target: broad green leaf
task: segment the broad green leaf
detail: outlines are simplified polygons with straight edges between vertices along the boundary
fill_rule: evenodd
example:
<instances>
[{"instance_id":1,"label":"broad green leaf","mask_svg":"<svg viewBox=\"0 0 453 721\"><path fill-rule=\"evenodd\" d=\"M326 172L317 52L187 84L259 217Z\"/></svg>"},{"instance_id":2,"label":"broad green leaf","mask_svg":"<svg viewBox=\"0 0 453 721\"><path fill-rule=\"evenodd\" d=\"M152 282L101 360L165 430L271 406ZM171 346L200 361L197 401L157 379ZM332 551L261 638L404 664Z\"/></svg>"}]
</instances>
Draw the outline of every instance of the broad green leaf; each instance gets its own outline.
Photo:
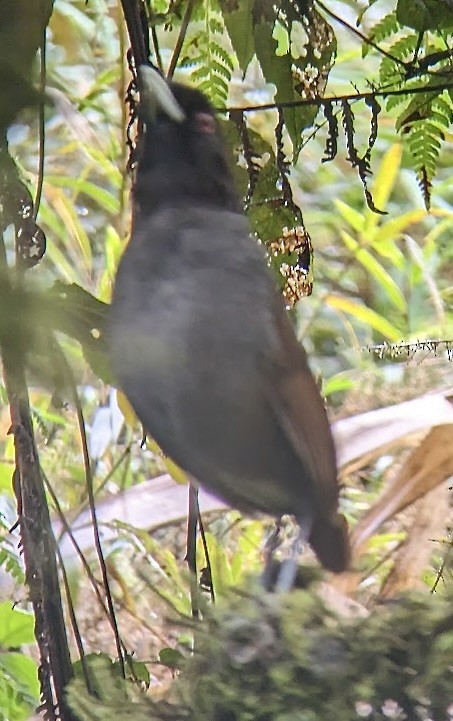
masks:
<instances>
[{"instance_id":1,"label":"broad green leaf","mask_svg":"<svg viewBox=\"0 0 453 721\"><path fill-rule=\"evenodd\" d=\"M259 22L254 29L255 51L266 81L276 86L275 102L285 102L297 99L294 92L292 77L292 60L289 55L280 56L276 55L278 44L277 40L273 37L273 25L269 22ZM300 109L287 107L284 111L285 124L297 153L301 140L301 131L305 126L300 115Z\"/></svg>"},{"instance_id":2,"label":"broad green leaf","mask_svg":"<svg viewBox=\"0 0 453 721\"><path fill-rule=\"evenodd\" d=\"M158 655L160 663L169 668L173 670L181 669L184 664L185 659L181 652L176 649L169 647L167 647L160 650Z\"/></svg>"},{"instance_id":3,"label":"broad green leaf","mask_svg":"<svg viewBox=\"0 0 453 721\"><path fill-rule=\"evenodd\" d=\"M4 648L14 648L34 641L34 616L19 609L11 607L11 601L5 601L0 604L0 645Z\"/></svg>"},{"instance_id":4,"label":"broad green leaf","mask_svg":"<svg viewBox=\"0 0 453 721\"><path fill-rule=\"evenodd\" d=\"M282 55L277 54L277 50L281 51L282 45L274 36L274 22L263 18L254 26L255 52L266 81L275 85L276 89L275 98L276 103L300 100L301 96L296 88L297 84L294 71L296 67L303 73L308 63L307 56L295 58L290 51ZM304 129L312 126L318 111L317 107L304 107L284 108L283 113L285 124L294 148L294 158L297 158L301 145L301 134ZM333 53L333 47L328 50Z\"/></svg>"},{"instance_id":5,"label":"broad green leaf","mask_svg":"<svg viewBox=\"0 0 453 721\"><path fill-rule=\"evenodd\" d=\"M205 537L211 569L213 586L219 596L222 596L225 592L232 584L231 568L228 555L225 548L220 542L212 533L206 532ZM204 551L200 543L197 549L197 564L199 568L203 568L206 564L206 559Z\"/></svg>"},{"instance_id":6,"label":"broad green leaf","mask_svg":"<svg viewBox=\"0 0 453 721\"><path fill-rule=\"evenodd\" d=\"M237 544L237 550L232 556L230 560L231 585L237 587L243 583L245 577L251 574L259 574L261 571L261 556L260 551L263 541L263 527L261 521L247 519L247 521L242 520L241 525L241 530ZM233 519L232 524L236 523ZM240 517L238 514L238 521Z\"/></svg>"},{"instance_id":7,"label":"broad green leaf","mask_svg":"<svg viewBox=\"0 0 453 721\"><path fill-rule=\"evenodd\" d=\"M448 0L398 0L396 11L396 15L399 22L403 25L414 29L420 32L425 32L429 30L439 31L445 29L453 27L453 8Z\"/></svg>"},{"instance_id":8,"label":"broad green leaf","mask_svg":"<svg viewBox=\"0 0 453 721\"><path fill-rule=\"evenodd\" d=\"M244 74L254 54L254 49L252 11L256 0L243 0L237 4L233 4L227 0L220 0L220 6L223 16L224 22L240 67Z\"/></svg>"},{"instance_id":9,"label":"broad green leaf","mask_svg":"<svg viewBox=\"0 0 453 721\"><path fill-rule=\"evenodd\" d=\"M114 663L108 655L102 652L93 652L85 655L84 661L88 668L96 668L97 663L99 668L100 661L113 672L114 667ZM75 677L83 679L84 677L84 666L79 658L72 665L72 669Z\"/></svg>"},{"instance_id":10,"label":"broad green leaf","mask_svg":"<svg viewBox=\"0 0 453 721\"><path fill-rule=\"evenodd\" d=\"M97 377L108 383L112 383L113 376L109 363L105 340L104 330L108 306L76 284L70 285L57 281L51 289L41 296L37 295L36 302L41 304L39 308L39 317L45 329L59 331L78 341L81 345L84 357Z\"/></svg>"},{"instance_id":11,"label":"broad green leaf","mask_svg":"<svg viewBox=\"0 0 453 721\"><path fill-rule=\"evenodd\" d=\"M325 303L334 309L343 312L352 316L367 326L372 328L388 340L393 341L397 341L401 339L402 335L398 329L385 318L373 310L362 304L352 299L328 294L325 298Z\"/></svg>"},{"instance_id":12,"label":"broad green leaf","mask_svg":"<svg viewBox=\"0 0 453 721\"><path fill-rule=\"evenodd\" d=\"M135 681L144 684L148 688L150 684L150 673L145 663L141 661L137 661L133 656L134 651L132 654L126 654L125 661L127 676ZM118 676L121 677L122 673L121 666L117 660L114 664L113 668L117 667L118 671Z\"/></svg>"},{"instance_id":13,"label":"broad green leaf","mask_svg":"<svg viewBox=\"0 0 453 721\"><path fill-rule=\"evenodd\" d=\"M147 435L147 446L155 455L161 458L165 465L168 472L176 483L183 485L187 485L188 479L186 472L181 469L177 464L164 454L159 446L153 438ZM117 400L118 406L127 424L132 427L136 426L138 422L136 414L124 392L117 388Z\"/></svg>"},{"instance_id":14,"label":"broad green leaf","mask_svg":"<svg viewBox=\"0 0 453 721\"><path fill-rule=\"evenodd\" d=\"M118 406L124 418L126 423L131 427L135 427L138 421L137 417L125 394L119 389L116 390Z\"/></svg>"},{"instance_id":15,"label":"broad green leaf","mask_svg":"<svg viewBox=\"0 0 453 721\"><path fill-rule=\"evenodd\" d=\"M9 676L15 680L17 685L23 693L25 693L38 701L39 697L39 693L38 668L36 662L31 658L22 653L14 652L2 653L0 656L0 666Z\"/></svg>"},{"instance_id":16,"label":"broad green leaf","mask_svg":"<svg viewBox=\"0 0 453 721\"><path fill-rule=\"evenodd\" d=\"M160 449L153 440L150 444L157 455L160 450L160 455L161 455L166 467L167 471L172 478L177 484L182 485L188 485L189 479L186 472L181 469L173 460L163 454Z\"/></svg>"}]
</instances>

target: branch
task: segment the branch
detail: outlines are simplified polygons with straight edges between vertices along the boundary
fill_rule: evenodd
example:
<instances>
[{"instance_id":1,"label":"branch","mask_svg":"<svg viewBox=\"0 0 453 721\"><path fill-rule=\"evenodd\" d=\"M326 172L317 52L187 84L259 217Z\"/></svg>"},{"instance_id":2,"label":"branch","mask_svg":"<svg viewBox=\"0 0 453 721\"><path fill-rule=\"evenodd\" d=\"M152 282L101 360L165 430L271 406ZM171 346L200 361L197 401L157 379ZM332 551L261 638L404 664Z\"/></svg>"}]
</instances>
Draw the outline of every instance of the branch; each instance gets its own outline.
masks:
<instances>
[{"instance_id":1,"label":"branch","mask_svg":"<svg viewBox=\"0 0 453 721\"><path fill-rule=\"evenodd\" d=\"M192 14L193 9L195 4L195 0L189 0L182 20L179 34L175 46L167 74L168 78L172 78L180 55Z\"/></svg>"},{"instance_id":2,"label":"branch","mask_svg":"<svg viewBox=\"0 0 453 721\"><path fill-rule=\"evenodd\" d=\"M52 531L34 434L25 371L26 338L17 330L15 336L1 335L0 348L6 392L10 408L11 426L9 433L14 434L15 456L15 468L13 476L13 488L17 498L19 527L24 558L25 574L35 617L35 634L40 656L39 675L43 702L48 720L72 721L73 715L66 703L65 689L72 677L72 669L63 614L55 552L55 541ZM21 193L22 187L12 160L5 150L0 154L2 162L1 170L3 195L0 205L3 212L0 222L1 230L15 215L11 205L17 202L17 195ZM0 282L7 294L11 294L15 286L20 286L23 276L23 263L16 246L16 265L12 271L8 266L3 235L0 234Z\"/></svg>"},{"instance_id":3,"label":"branch","mask_svg":"<svg viewBox=\"0 0 453 721\"><path fill-rule=\"evenodd\" d=\"M446 90L453 90L453 82L449 82L436 85L426 85L410 88L404 88L393 90L379 90L350 94L322 97L275 103L274 102L260 105L255 105L238 108L219 108L215 111L220 114L225 113L225 114L237 112L255 112L267 110L301 107L307 107L314 106L321 107L333 103L339 103L343 101L351 102L361 100L372 100L379 97L384 98L395 96L440 92Z\"/></svg>"}]
</instances>

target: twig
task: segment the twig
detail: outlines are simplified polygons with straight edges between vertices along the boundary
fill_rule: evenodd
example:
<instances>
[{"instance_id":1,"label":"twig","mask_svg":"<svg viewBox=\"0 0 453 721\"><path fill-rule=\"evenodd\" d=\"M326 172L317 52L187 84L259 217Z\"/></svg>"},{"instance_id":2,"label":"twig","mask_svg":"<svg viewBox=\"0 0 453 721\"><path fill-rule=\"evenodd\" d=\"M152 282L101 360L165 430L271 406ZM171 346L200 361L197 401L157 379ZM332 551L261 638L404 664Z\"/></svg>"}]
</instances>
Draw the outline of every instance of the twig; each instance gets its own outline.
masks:
<instances>
[{"instance_id":1,"label":"twig","mask_svg":"<svg viewBox=\"0 0 453 721\"><path fill-rule=\"evenodd\" d=\"M206 562L206 566L209 578L209 589L212 603L215 603L215 591L213 583L212 568L208 546L203 522L199 506L197 502L198 510L198 523L200 531L200 536L202 541L202 545L205 557Z\"/></svg>"},{"instance_id":2,"label":"twig","mask_svg":"<svg viewBox=\"0 0 453 721\"><path fill-rule=\"evenodd\" d=\"M340 16L335 13L322 3L321 0L315 0L317 6L321 8L324 12L340 24L357 37L364 43L368 45L384 56L391 60L402 67L407 71L413 70L411 65L394 56L386 51L361 32L356 28L350 24Z\"/></svg>"},{"instance_id":3,"label":"twig","mask_svg":"<svg viewBox=\"0 0 453 721\"><path fill-rule=\"evenodd\" d=\"M390 343L385 342L381 344L364 346L361 350L365 350L377 354L380 358L404 355L411 358L419 351L427 351L436 355L438 351L444 346L449 360L453 362L453 339L426 339L405 343Z\"/></svg>"},{"instance_id":4,"label":"twig","mask_svg":"<svg viewBox=\"0 0 453 721\"><path fill-rule=\"evenodd\" d=\"M189 485L189 503L187 529L187 549L186 558L189 569L189 577L192 617L198 620L199 616L199 607L198 596L199 594L197 580L196 549L197 530L199 513L198 502L198 489L191 482Z\"/></svg>"},{"instance_id":5,"label":"twig","mask_svg":"<svg viewBox=\"0 0 453 721\"><path fill-rule=\"evenodd\" d=\"M93 528L95 546L101 572L108 610L118 655L119 662L123 677L125 677L125 668L123 651L121 643L109 581L107 570L102 548L97 520L94 495L93 482L86 430L83 413L77 389L71 368L59 344L55 341L55 348L60 358L59 359L64 370L67 382L70 389L76 413L81 441L86 483Z\"/></svg>"},{"instance_id":6,"label":"twig","mask_svg":"<svg viewBox=\"0 0 453 721\"><path fill-rule=\"evenodd\" d=\"M17 499L21 540L24 557L26 579L35 617L35 631L40 657L39 676L46 717L50 721L56 721L58 707L58 717L63 721L71 721L75 718L66 703L65 689L72 677L72 669L63 614L55 552L55 542L52 532L48 508L40 470L39 459L35 441L26 379L24 354L20 347L2 339L1 352L5 385L11 416L11 427L9 432L14 435L15 455L15 469L13 477L13 486ZM7 292L12 292L11 272L7 264L6 251L2 235L0 235L0 278ZM14 187L14 177L5 172L5 190L9 183Z\"/></svg>"},{"instance_id":7,"label":"twig","mask_svg":"<svg viewBox=\"0 0 453 721\"><path fill-rule=\"evenodd\" d=\"M245 113L284 108L306 107L313 106L321 107L327 104L345 101L350 102L354 101L372 99L380 97L385 98L394 96L409 95L415 95L421 93L436 93L445 90L453 90L453 82L436 85L426 85L410 88L403 88L392 90L377 90L352 94L322 97L317 97L310 99L303 99L283 102L249 106L238 108L218 108L216 111L221 114L241 111Z\"/></svg>"},{"instance_id":8,"label":"twig","mask_svg":"<svg viewBox=\"0 0 453 721\"><path fill-rule=\"evenodd\" d=\"M46 38L44 29L40 50L40 89L41 97L39 103L39 116L38 120L39 124L38 170L37 182L34 203L34 211L33 216L36 221L41 201L43 187L44 177L45 149L45 128L44 105L44 94L46 78Z\"/></svg>"},{"instance_id":9,"label":"twig","mask_svg":"<svg viewBox=\"0 0 453 721\"><path fill-rule=\"evenodd\" d=\"M57 498L42 469L41 472L46 488L50 495L59 519L66 533L70 539L73 546L91 585L101 608L111 626L111 617L108 609L103 599L99 589L101 585L94 575L89 564L68 523ZM120 639L124 655L129 655L124 642Z\"/></svg>"},{"instance_id":10,"label":"twig","mask_svg":"<svg viewBox=\"0 0 453 721\"><path fill-rule=\"evenodd\" d=\"M188 28L195 3L195 0L188 0L185 12L181 24L179 33L168 69L167 76L170 80L172 78L181 52Z\"/></svg>"}]
</instances>

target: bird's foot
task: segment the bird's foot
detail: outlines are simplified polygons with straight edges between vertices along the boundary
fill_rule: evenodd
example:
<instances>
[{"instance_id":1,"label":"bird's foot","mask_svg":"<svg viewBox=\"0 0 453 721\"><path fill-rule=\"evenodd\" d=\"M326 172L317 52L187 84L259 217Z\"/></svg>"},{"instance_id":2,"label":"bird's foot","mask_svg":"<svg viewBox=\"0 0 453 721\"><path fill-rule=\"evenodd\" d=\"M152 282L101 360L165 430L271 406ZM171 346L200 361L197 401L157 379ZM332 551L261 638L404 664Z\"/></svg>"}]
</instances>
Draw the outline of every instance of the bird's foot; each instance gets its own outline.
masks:
<instances>
[{"instance_id":1,"label":"bird's foot","mask_svg":"<svg viewBox=\"0 0 453 721\"><path fill-rule=\"evenodd\" d=\"M284 593L289 591L295 587L299 571L298 558L302 551L304 546L307 541L310 529L306 524L300 525L298 534L292 545L290 557L280 562L274 557L274 553L280 544L279 537L281 525L281 519L278 520L274 530L266 543L267 556L266 557L265 567L262 576L262 582L265 589L279 593Z\"/></svg>"}]
</instances>

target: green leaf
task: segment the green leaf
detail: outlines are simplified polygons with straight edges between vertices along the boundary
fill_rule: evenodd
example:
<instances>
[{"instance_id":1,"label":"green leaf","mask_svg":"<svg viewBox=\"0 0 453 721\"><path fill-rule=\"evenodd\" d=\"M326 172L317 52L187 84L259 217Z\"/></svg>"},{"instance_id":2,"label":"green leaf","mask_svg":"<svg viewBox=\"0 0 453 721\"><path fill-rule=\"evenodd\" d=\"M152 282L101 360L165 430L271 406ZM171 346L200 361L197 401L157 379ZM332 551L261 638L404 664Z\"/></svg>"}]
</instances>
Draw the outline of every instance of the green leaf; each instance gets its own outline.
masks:
<instances>
[{"instance_id":1,"label":"green leaf","mask_svg":"<svg viewBox=\"0 0 453 721\"><path fill-rule=\"evenodd\" d=\"M362 247L348 234L342 231L341 236L347 248L353 253L355 257L368 272L371 276L385 291L389 299L398 310L405 313L407 308L404 296L395 282L379 262L369 251Z\"/></svg>"},{"instance_id":2,"label":"green leaf","mask_svg":"<svg viewBox=\"0 0 453 721\"><path fill-rule=\"evenodd\" d=\"M293 211L283 204L269 212L269 204L265 201L278 195L277 186L279 178L275 162L275 157L270 148L268 152L270 156L267 162L259 172L258 179L254 193L254 202L249 209L248 214L253 230L262 241L273 240L281 236L282 227L292 227L295 223L295 217Z\"/></svg>"},{"instance_id":3,"label":"green leaf","mask_svg":"<svg viewBox=\"0 0 453 721\"><path fill-rule=\"evenodd\" d=\"M374 41L376 44L380 44L384 40L393 35L396 34L399 28L399 24L396 18L396 13L392 11L392 12L380 19L371 29L367 34L369 39ZM364 42L362 46L362 56L365 57L370 52L371 48L370 44L368 42Z\"/></svg>"},{"instance_id":4,"label":"green leaf","mask_svg":"<svg viewBox=\"0 0 453 721\"><path fill-rule=\"evenodd\" d=\"M94 165L98 171L103 173L114 187L121 188L123 183L123 172L114 161L112 161L107 157L105 153L86 143L80 143L80 149L82 149L94 163Z\"/></svg>"},{"instance_id":5,"label":"green leaf","mask_svg":"<svg viewBox=\"0 0 453 721\"><path fill-rule=\"evenodd\" d=\"M400 261L404 260L404 256L396 246L395 241L412 225L420 222L429 215L425 209L416 209L395 217L390 220L382 222L374 236L370 241L373 247L379 254L392 260L397 267L400 267Z\"/></svg>"},{"instance_id":6,"label":"green leaf","mask_svg":"<svg viewBox=\"0 0 453 721\"><path fill-rule=\"evenodd\" d=\"M77 27L80 32L89 39L95 39L96 35L96 22L88 16L88 14L79 8L72 2L68 0L59 0L55 12L61 14L65 23L70 23Z\"/></svg>"},{"instance_id":7,"label":"green leaf","mask_svg":"<svg viewBox=\"0 0 453 721\"><path fill-rule=\"evenodd\" d=\"M126 667L127 675L135 681L145 684L146 687L149 687L151 678L149 671L145 663L138 661L129 654L127 654L125 658L125 663ZM121 667L118 661L114 663L120 668L118 669L121 675Z\"/></svg>"},{"instance_id":8,"label":"green leaf","mask_svg":"<svg viewBox=\"0 0 453 721\"><path fill-rule=\"evenodd\" d=\"M234 4L226 0L220 0L220 5L223 15L224 22L240 67L244 74L254 54L253 15L253 8L256 0L244 0Z\"/></svg>"},{"instance_id":9,"label":"green leaf","mask_svg":"<svg viewBox=\"0 0 453 721\"><path fill-rule=\"evenodd\" d=\"M403 25L414 29L420 32L424 32L428 30L439 30L453 27L453 9L447 0L398 0L396 14L398 21Z\"/></svg>"},{"instance_id":10,"label":"green leaf","mask_svg":"<svg viewBox=\"0 0 453 721\"><path fill-rule=\"evenodd\" d=\"M77 193L82 193L89 197L97 203L97 205L107 213L114 215L118 214L120 209L119 199L110 192L92 182L83 179L64 176L46 175L46 183L49 185L64 187L77 191Z\"/></svg>"},{"instance_id":11,"label":"green leaf","mask_svg":"<svg viewBox=\"0 0 453 721\"><path fill-rule=\"evenodd\" d=\"M104 652L91 652L93 653L86 654L84 660L85 665L89 668L96 668L97 663L101 662L111 671L117 674L118 670L114 666L112 659ZM84 666L79 658L78 660L72 664L72 668L75 678L84 679L84 673L85 675Z\"/></svg>"},{"instance_id":12,"label":"green leaf","mask_svg":"<svg viewBox=\"0 0 453 721\"><path fill-rule=\"evenodd\" d=\"M0 465L0 492L11 492L12 478L14 467L14 463L7 463L1 460Z\"/></svg>"},{"instance_id":13,"label":"green leaf","mask_svg":"<svg viewBox=\"0 0 453 721\"><path fill-rule=\"evenodd\" d=\"M334 203L341 215L356 232L362 233L364 226L364 218L363 214L356 210L339 199L335 199Z\"/></svg>"},{"instance_id":14,"label":"green leaf","mask_svg":"<svg viewBox=\"0 0 453 721\"><path fill-rule=\"evenodd\" d=\"M104 303L76 284L68 285L57 281L49 292L43 295L42 302L41 317L48 328L60 331L80 342L86 360L95 374L106 383L111 383L113 379L105 343L105 325L108 309L108 304Z\"/></svg>"},{"instance_id":15,"label":"green leaf","mask_svg":"<svg viewBox=\"0 0 453 721\"><path fill-rule=\"evenodd\" d=\"M37 703L39 699L40 690L38 676L38 668L36 662L31 658L22 653L14 652L4 654L0 654L0 666L4 672L8 674L11 678L15 680L17 687L24 693L31 697Z\"/></svg>"},{"instance_id":16,"label":"green leaf","mask_svg":"<svg viewBox=\"0 0 453 721\"><path fill-rule=\"evenodd\" d=\"M34 619L33 615L19 609L12 608L10 600L0 603L0 645L4 648L14 648L34 641Z\"/></svg>"},{"instance_id":17,"label":"green leaf","mask_svg":"<svg viewBox=\"0 0 453 721\"><path fill-rule=\"evenodd\" d=\"M275 98L276 103L301 99L299 94L294 91L292 76L292 67L293 61L289 54L281 56L276 55L278 44L273 35L273 24L260 22L254 28L255 51L266 81L275 85L276 89ZM301 133L304 127L307 127L307 123L300 108L286 108L283 112L286 127L293 143L296 158L301 145ZM311 114L314 121L313 110Z\"/></svg>"},{"instance_id":18,"label":"green leaf","mask_svg":"<svg viewBox=\"0 0 453 721\"><path fill-rule=\"evenodd\" d=\"M390 341L397 341L401 339L402 335L400 331L384 317L366 306L356 301L346 298L334 295L327 295L325 299L326 304L334 309L348 314L354 317L365 325L370 327L381 334L386 339Z\"/></svg>"},{"instance_id":19,"label":"green leaf","mask_svg":"<svg viewBox=\"0 0 453 721\"><path fill-rule=\"evenodd\" d=\"M160 663L173 670L177 670L182 668L185 660L183 655L177 650L169 647L159 650L159 659Z\"/></svg>"},{"instance_id":20,"label":"green leaf","mask_svg":"<svg viewBox=\"0 0 453 721\"><path fill-rule=\"evenodd\" d=\"M86 232L76 212L73 202L69 199L65 193L57 191L55 187L52 190L52 203L55 210L60 217L66 229L66 236L69 232L79 249L80 253L85 269L90 269L92 265L92 254L90 241Z\"/></svg>"},{"instance_id":21,"label":"green leaf","mask_svg":"<svg viewBox=\"0 0 453 721\"><path fill-rule=\"evenodd\" d=\"M323 396L327 397L335 393L349 390L354 387L355 383L354 379L345 373L339 373L323 382L322 388L322 392Z\"/></svg>"}]
</instances>

